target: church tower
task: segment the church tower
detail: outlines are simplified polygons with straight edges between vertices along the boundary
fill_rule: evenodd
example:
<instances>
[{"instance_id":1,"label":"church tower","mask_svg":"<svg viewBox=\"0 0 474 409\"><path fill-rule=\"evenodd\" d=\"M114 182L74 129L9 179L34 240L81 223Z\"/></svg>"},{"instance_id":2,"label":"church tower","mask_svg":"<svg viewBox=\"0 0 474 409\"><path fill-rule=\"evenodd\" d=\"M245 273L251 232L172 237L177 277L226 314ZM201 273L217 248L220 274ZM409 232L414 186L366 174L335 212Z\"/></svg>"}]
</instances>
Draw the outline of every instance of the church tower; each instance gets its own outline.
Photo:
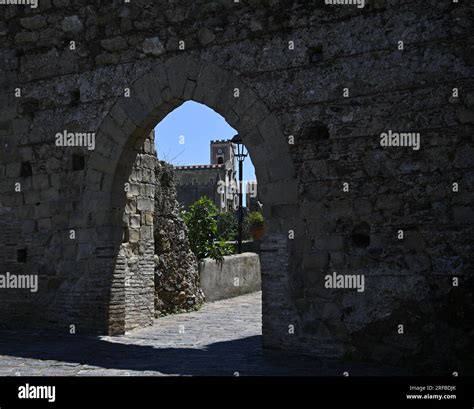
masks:
<instances>
[{"instance_id":1,"label":"church tower","mask_svg":"<svg viewBox=\"0 0 474 409\"><path fill-rule=\"evenodd\" d=\"M228 166L226 166L227 169L231 168L234 169L234 156L233 145L230 140L212 140L210 146L210 164L227 164L227 162L230 162Z\"/></svg>"}]
</instances>

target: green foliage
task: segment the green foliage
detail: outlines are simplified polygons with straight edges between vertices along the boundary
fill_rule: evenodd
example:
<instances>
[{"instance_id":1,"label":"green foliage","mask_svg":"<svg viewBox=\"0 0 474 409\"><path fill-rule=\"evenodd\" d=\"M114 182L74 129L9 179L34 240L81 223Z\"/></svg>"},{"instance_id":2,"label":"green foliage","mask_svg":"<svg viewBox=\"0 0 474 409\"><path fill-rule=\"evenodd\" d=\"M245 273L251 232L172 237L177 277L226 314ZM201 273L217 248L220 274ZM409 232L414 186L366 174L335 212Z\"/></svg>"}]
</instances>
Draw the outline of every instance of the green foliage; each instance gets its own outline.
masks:
<instances>
[{"instance_id":1,"label":"green foliage","mask_svg":"<svg viewBox=\"0 0 474 409\"><path fill-rule=\"evenodd\" d=\"M264 219L262 213L258 211L254 211L254 212L249 213L246 218L249 226L259 226L263 225L264 221Z\"/></svg>"},{"instance_id":2,"label":"green foliage","mask_svg":"<svg viewBox=\"0 0 474 409\"><path fill-rule=\"evenodd\" d=\"M208 197L202 197L192 205L189 210L182 215L189 230L189 238L191 249L199 259L207 257L212 250L213 243L217 236L217 223L215 218L217 214L217 210L213 202Z\"/></svg>"},{"instance_id":3,"label":"green foliage","mask_svg":"<svg viewBox=\"0 0 474 409\"><path fill-rule=\"evenodd\" d=\"M210 249L210 251L207 257L209 257L217 261L222 261L224 256L226 255L230 255L234 253L234 247L233 245L228 243L224 240L219 240L221 241L214 242Z\"/></svg>"},{"instance_id":4,"label":"green foliage","mask_svg":"<svg viewBox=\"0 0 474 409\"><path fill-rule=\"evenodd\" d=\"M188 235L191 248L195 255L200 259L208 257L221 261L225 255L232 254L232 248L228 245L219 237L217 219L218 212L216 207L212 201L207 197L203 196L190 207L189 211L183 213L183 218L187 226L189 231Z\"/></svg>"},{"instance_id":5,"label":"green foliage","mask_svg":"<svg viewBox=\"0 0 474 409\"><path fill-rule=\"evenodd\" d=\"M237 238L238 224L238 220L236 216L233 212L223 212L225 213L220 213L217 217L218 236L225 240L230 241L236 240Z\"/></svg>"}]
</instances>

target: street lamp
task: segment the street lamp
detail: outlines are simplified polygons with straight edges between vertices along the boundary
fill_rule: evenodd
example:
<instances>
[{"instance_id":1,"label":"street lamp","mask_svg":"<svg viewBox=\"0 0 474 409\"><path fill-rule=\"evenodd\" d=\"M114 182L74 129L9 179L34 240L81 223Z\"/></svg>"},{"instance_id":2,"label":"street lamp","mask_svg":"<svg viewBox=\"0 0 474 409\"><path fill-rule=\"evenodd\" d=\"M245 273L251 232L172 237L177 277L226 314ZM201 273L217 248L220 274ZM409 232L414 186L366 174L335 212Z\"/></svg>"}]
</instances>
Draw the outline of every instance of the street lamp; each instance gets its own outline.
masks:
<instances>
[{"instance_id":1,"label":"street lamp","mask_svg":"<svg viewBox=\"0 0 474 409\"><path fill-rule=\"evenodd\" d=\"M242 241L243 219L243 196L242 192L243 170L243 163L248 154L243 143L241 136L238 134L236 134L231 141L233 143L234 155L237 160L239 164L239 213L238 236L238 254L242 254Z\"/></svg>"}]
</instances>

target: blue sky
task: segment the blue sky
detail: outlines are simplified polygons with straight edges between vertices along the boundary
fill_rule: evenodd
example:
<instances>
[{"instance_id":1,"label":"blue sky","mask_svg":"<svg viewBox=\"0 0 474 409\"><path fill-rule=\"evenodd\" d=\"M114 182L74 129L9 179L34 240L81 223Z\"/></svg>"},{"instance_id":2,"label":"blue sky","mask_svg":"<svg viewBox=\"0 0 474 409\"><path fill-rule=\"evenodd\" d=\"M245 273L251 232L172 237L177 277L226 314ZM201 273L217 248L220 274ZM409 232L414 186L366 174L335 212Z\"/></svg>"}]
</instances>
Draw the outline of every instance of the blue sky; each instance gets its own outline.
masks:
<instances>
[{"instance_id":1,"label":"blue sky","mask_svg":"<svg viewBox=\"0 0 474 409\"><path fill-rule=\"evenodd\" d=\"M155 128L155 143L159 159L164 160L174 165L198 165L210 163L210 141L217 139L230 139L238 132L226 122L224 118L213 110L202 104L191 101L188 101L167 115ZM244 180L256 180L255 171L249 156L244 163ZM180 140L185 142L180 145Z\"/></svg>"}]
</instances>

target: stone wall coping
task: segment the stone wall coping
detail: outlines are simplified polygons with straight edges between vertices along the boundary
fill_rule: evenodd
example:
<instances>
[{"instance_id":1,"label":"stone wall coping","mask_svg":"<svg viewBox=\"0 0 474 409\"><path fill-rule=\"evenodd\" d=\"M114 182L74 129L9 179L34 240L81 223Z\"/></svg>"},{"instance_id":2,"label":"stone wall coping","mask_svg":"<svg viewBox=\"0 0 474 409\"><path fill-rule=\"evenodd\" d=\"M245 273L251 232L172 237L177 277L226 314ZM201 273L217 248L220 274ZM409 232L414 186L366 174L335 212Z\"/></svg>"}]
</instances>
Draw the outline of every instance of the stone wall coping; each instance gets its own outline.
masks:
<instances>
[{"instance_id":1,"label":"stone wall coping","mask_svg":"<svg viewBox=\"0 0 474 409\"><path fill-rule=\"evenodd\" d=\"M259 256L257 253L249 252L244 252L244 253L225 256L224 257L224 261L229 260L245 258L255 258L255 257L259 258ZM200 263L216 262L217 261L211 258L205 258L201 260L200 259Z\"/></svg>"},{"instance_id":2,"label":"stone wall coping","mask_svg":"<svg viewBox=\"0 0 474 409\"><path fill-rule=\"evenodd\" d=\"M227 143L231 142L231 140L227 139L224 139L220 140L211 140L211 144L214 144Z\"/></svg>"},{"instance_id":3,"label":"stone wall coping","mask_svg":"<svg viewBox=\"0 0 474 409\"><path fill-rule=\"evenodd\" d=\"M226 165L224 164L210 164L206 165L192 165L178 166L174 166L174 169L177 170L185 170L204 169L217 169L222 168Z\"/></svg>"}]
</instances>

